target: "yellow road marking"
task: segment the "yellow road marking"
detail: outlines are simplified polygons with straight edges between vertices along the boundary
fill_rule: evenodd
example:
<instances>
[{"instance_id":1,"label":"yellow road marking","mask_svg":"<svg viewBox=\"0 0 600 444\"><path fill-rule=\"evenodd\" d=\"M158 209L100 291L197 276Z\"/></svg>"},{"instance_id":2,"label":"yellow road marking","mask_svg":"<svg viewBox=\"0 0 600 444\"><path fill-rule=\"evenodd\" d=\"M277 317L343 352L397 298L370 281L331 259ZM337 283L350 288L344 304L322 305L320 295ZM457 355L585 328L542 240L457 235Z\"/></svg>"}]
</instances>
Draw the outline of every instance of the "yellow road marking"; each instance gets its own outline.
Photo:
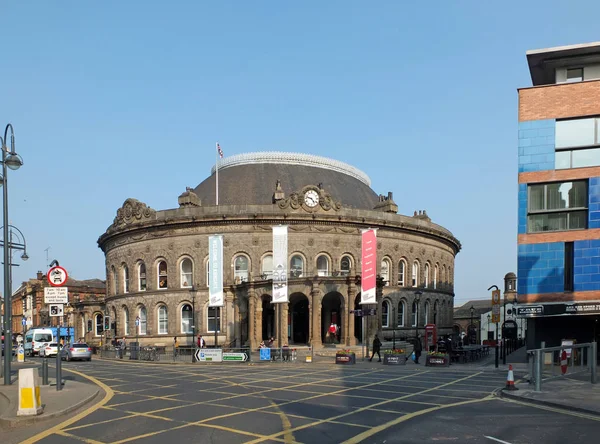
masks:
<instances>
[{"instance_id":1,"label":"yellow road marking","mask_svg":"<svg viewBox=\"0 0 600 444\"><path fill-rule=\"evenodd\" d=\"M122 420L132 418L137 416L135 415L126 415L128 416L119 417L107 420L105 420L90 424L86 424L79 426L72 427L68 427L62 430L62 432L67 432L84 428L86 428L92 425L94 426Z\"/></svg>"},{"instance_id":2,"label":"yellow road marking","mask_svg":"<svg viewBox=\"0 0 600 444\"><path fill-rule=\"evenodd\" d=\"M484 398L459 402L442 406L434 407L407 414L381 425L374 427L355 436L343 442L342 444L357 444L391 427L416 417L442 409L486 401L493 399L491 395Z\"/></svg>"},{"instance_id":3,"label":"yellow road marking","mask_svg":"<svg viewBox=\"0 0 600 444\"><path fill-rule=\"evenodd\" d=\"M90 444L104 444L100 441L98 441L82 437L68 433L63 430L61 431L56 432L57 435L68 437L76 440Z\"/></svg>"},{"instance_id":4,"label":"yellow road marking","mask_svg":"<svg viewBox=\"0 0 600 444\"><path fill-rule=\"evenodd\" d=\"M39 433L32 437L22 442L21 444L32 444L38 442L38 441L58 432L70 425L91 414L110 401L114 395L112 389L108 386L94 377L81 373L77 371L65 368L64 371L73 373L88 380L101 387L105 392L104 398L93 406L61 423L44 431Z\"/></svg>"}]
</instances>

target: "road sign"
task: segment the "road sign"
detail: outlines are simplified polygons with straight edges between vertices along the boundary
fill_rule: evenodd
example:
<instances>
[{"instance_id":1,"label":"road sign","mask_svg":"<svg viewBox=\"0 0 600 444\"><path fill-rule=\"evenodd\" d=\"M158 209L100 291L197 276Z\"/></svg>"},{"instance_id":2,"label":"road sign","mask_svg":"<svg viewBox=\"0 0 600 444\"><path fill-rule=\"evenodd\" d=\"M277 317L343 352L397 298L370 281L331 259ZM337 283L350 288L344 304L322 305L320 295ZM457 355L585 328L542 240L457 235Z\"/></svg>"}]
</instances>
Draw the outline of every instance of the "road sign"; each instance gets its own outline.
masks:
<instances>
[{"instance_id":1,"label":"road sign","mask_svg":"<svg viewBox=\"0 0 600 444\"><path fill-rule=\"evenodd\" d=\"M26 318L23 318L22 320L22 324L24 327L27 323L27 322Z\"/></svg>"},{"instance_id":2,"label":"road sign","mask_svg":"<svg viewBox=\"0 0 600 444\"><path fill-rule=\"evenodd\" d=\"M53 317L58 317L63 316L64 312L63 308L63 304L50 304L49 307L50 316Z\"/></svg>"},{"instance_id":3,"label":"road sign","mask_svg":"<svg viewBox=\"0 0 600 444\"><path fill-rule=\"evenodd\" d=\"M561 367L561 371L563 375L566 374L567 370L568 361L567 358L567 354L566 350L563 350L561 354L561 363L560 361Z\"/></svg>"},{"instance_id":4,"label":"road sign","mask_svg":"<svg viewBox=\"0 0 600 444\"><path fill-rule=\"evenodd\" d=\"M68 287L44 287L44 302L47 304L64 304L68 303Z\"/></svg>"},{"instance_id":5,"label":"road sign","mask_svg":"<svg viewBox=\"0 0 600 444\"><path fill-rule=\"evenodd\" d=\"M500 290L493 290L492 293L492 323L499 323L500 321L500 309L501 301Z\"/></svg>"},{"instance_id":6,"label":"road sign","mask_svg":"<svg viewBox=\"0 0 600 444\"><path fill-rule=\"evenodd\" d=\"M47 273L47 280L50 285L54 287L60 287L64 285L67 281L68 277L68 274L65 268L58 266L56 266L49 269Z\"/></svg>"},{"instance_id":7,"label":"road sign","mask_svg":"<svg viewBox=\"0 0 600 444\"><path fill-rule=\"evenodd\" d=\"M222 349L198 349L195 354L196 360L198 362L222 362L223 358Z\"/></svg>"},{"instance_id":8,"label":"road sign","mask_svg":"<svg viewBox=\"0 0 600 444\"><path fill-rule=\"evenodd\" d=\"M260 348L260 360L263 361L265 360L270 361L271 359L271 349L269 348Z\"/></svg>"},{"instance_id":9,"label":"road sign","mask_svg":"<svg viewBox=\"0 0 600 444\"><path fill-rule=\"evenodd\" d=\"M243 362L247 361L248 357L246 353L241 353L227 352L222 354L222 360L225 362L233 362L231 361Z\"/></svg>"}]
</instances>

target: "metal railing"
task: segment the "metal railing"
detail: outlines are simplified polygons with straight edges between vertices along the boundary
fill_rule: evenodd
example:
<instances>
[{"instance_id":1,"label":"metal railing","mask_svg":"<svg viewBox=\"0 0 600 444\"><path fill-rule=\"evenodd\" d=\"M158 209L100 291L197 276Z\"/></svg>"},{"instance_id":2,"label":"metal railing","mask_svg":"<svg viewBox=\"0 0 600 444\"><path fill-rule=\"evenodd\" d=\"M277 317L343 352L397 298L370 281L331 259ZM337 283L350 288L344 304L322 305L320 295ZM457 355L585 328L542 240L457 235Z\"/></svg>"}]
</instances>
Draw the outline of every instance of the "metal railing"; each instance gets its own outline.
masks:
<instances>
[{"instance_id":1,"label":"metal railing","mask_svg":"<svg viewBox=\"0 0 600 444\"><path fill-rule=\"evenodd\" d=\"M597 381L597 367L598 363L597 344L596 342L550 347L543 347L538 349L528 350L530 369L530 384L534 384L534 391L541 392L542 382L581 374L590 373L590 382L594 385ZM563 359L563 350L566 355L566 360Z\"/></svg>"}]
</instances>

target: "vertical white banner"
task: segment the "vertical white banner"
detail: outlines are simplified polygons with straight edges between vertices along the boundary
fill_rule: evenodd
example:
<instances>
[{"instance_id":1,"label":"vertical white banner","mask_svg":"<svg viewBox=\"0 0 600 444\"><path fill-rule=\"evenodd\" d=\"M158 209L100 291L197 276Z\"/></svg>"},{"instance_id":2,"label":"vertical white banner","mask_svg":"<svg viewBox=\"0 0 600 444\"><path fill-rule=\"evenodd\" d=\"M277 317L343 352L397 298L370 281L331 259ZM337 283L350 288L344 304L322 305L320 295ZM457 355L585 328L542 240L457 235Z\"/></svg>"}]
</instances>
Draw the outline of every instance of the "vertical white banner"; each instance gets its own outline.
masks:
<instances>
[{"instance_id":1,"label":"vertical white banner","mask_svg":"<svg viewBox=\"0 0 600 444\"><path fill-rule=\"evenodd\" d=\"M273 228L273 258L272 303L288 303L288 284L287 280L288 270L287 262L288 238L288 226L277 226Z\"/></svg>"},{"instance_id":2,"label":"vertical white banner","mask_svg":"<svg viewBox=\"0 0 600 444\"><path fill-rule=\"evenodd\" d=\"M361 304L376 304L376 281L377 259L376 252L377 246L376 231L371 229L362 231L362 246L361 269Z\"/></svg>"},{"instance_id":3,"label":"vertical white banner","mask_svg":"<svg viewBox=\"0 0 600 444\"><path fill-rule=\"evenodd\" d=\"M210 274L209 283L209 307L221 307L224 305L223 290L223 235L213 235L209 237L209 270Z\"/></svg>"}]
</instances>

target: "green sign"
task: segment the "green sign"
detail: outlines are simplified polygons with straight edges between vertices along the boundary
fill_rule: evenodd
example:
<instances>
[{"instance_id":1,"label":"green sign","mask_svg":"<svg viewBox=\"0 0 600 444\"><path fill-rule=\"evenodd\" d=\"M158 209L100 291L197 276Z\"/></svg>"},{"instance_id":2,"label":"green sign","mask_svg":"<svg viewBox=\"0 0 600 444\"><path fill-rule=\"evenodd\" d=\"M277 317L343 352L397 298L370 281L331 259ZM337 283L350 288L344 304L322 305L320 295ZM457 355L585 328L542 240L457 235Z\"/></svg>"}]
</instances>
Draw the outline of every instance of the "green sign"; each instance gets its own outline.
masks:
<instances>
[{"instance_id":1,"label":"green sign","mask_svg":"<svg viewBox=\"0 0 600 444\"><path fill-rule=\"evenodd\" d=\"M227 353L223 353L222 358L223 361L230 361L245 362L247 359L247 355L244 353L229 353L225 352Z\"/></svg>"}]
</instances>

